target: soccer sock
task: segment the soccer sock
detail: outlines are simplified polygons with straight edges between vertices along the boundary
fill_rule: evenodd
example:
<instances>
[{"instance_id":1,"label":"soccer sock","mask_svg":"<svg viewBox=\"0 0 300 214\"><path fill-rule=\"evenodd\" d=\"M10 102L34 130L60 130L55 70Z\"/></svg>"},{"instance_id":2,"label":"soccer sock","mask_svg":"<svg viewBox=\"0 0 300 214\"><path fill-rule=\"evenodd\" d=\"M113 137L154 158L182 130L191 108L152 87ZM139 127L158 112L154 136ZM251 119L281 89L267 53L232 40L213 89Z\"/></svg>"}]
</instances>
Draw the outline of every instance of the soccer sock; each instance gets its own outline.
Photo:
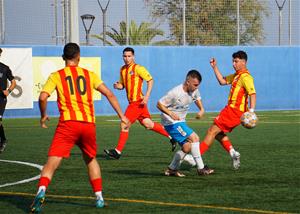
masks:
<instances>
[{"instance_id":1,"label":"soccer sock","mask_svg":"<svg viewBox=\"0 0 300 214\"><path fill-rule=\"evenodd\" d=\"M182 163L183 160L187 162L192 166L195 166L196 164L196 163L192 155L190 154L186 154L183 159L180 163Z\"/></svg>"},{"instance_id":2,"label":"soccer sock","mask_svg":"<svg viewBox=\"0 0 300 214\"><path fill-rule=\"evenodd\" d=\"M169 169L173 170L177 170L178 169L180 165L180 161L185 157L186 153L185 153L181 150L179 150L174 154L173 159L169 166Z\"/></svg>"},{"instance_id":3,"label":"soccer sock","mask_svg":"<svg viewBox=\"0 0 300 214\"><path fill-rule=\"evenodd\" d=\"M154 122L154 125L152 129L151 130L156 132L160 134L169 138L169 134L167 132L161 124L157 123Z\"/></svg>"},{"instance_id":4,"label":"soccer sock","mask_svg":"<svg viewBox=\"0 0 300 214\"><path fill-rule=\"evenodd\" d=\"M5 134L4 130L3 125L0 125L0 135L1 141L4 140L6 140Z\"/></svg>"},{"instance_id":5,"label":"soccer sock","mask_svg":"<svg viewBox=\"0 0 300 214\"><path fill-rule=\"evenodd\" d=\"M46 188L47 190L49 183L50 185L51 180L47 177L44 176L40 178L38 185L38 192L37 192L38 194L41 190L46 191Z\"/></svg>"},{"instance_id":6,"label":"soccer sock","mask_svg":"<svg viewBox=\"0 0 300 214\"><path fill-rule=\"evenodd\" d=\"M95 194L97 192L102 192L102 178L98 178L96 179L90 180L91 185Z\"/></svg>"},{"instance_id":7,"label":"soccer sock","mask_svg":"<svg viewBox=\"0 0 300 214\"><path fill-rule=\"evenodd\" d=\"M121 153L124 148L128 138L129 134L129 132L121 131L120 134L118 144L116 148L117 151Z\"/></svg>"},{"instance_id":8,"label":"soccer sock","mask_svg":"<svg viewBox=\"0 0 300 214\"><path fill-rule=\"evenodd\" d=\"M233 147L230 141L231 140L225 140L220 142L225 150L229 153L232 148L233 150Z\"/></svg>"},{"instance_id":9,"label":"soccer sock","mask_svg":"<svg viewBox=\"0 0 300 214\"><path fill-rule=\"evenodd\" d=\"M199 146L199 142L193 142L191 145L191 153L196 163L197 167L197 169L202 169L204 168L204 164L200 153Z\"/></svg>"},{"instance_id":10,"label":"soccer sock","mask_svg":"<svg viewBox=\"0 0 300 214\"><path fill-rule=\"evenodd\" d=\"M209 147L203 140L200 144L199 149L200 147L200 154L203 155L209 148Z\"/></svg>"},{"instance_id":11,"label":"soccer sock","mask_svg":"<svg viewBox=\"0 0 300 214\"><path fill-rule=\"evenodd\" d=\"M96 199L99 200L103 200L102 191L97 191L99 192L95 192Z\"/></svg>"}]
</instances>

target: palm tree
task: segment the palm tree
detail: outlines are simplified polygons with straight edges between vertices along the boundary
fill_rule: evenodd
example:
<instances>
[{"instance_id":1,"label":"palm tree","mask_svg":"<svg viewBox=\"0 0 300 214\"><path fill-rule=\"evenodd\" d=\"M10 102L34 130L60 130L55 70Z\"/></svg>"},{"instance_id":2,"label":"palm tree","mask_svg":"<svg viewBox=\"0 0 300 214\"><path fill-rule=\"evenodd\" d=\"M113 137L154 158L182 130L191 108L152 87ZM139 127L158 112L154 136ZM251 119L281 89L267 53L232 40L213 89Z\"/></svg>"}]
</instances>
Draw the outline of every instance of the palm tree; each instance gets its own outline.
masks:
<instances>
[{"instance_id":1,"label":"palm tree","mask_svg":"<svg viewBox=\"0 0 300 214\"><path fill-rule=\"evenodd\" d=\"M172 45L173 43L172 41L166 40L159 41L155 42L152 42L155 37L158 36L163 36L164 34L165 33L161 30L156 28L151 27L152 23L142 22L138 27L135 21L131 21L129 28L129 45ZM106 32L106 36L110 37L116 44L121 45L126 45L126 22L122 21L121 23L120 21L120 27L119 31L114 28L110 27L109 27L111 31ZM99 35L91 35L94 37L103 41L103 35L101 34ZM106 41L106 44L111 45L113 45L113 43L109 41Z\"/></svg>"}]
</instances>

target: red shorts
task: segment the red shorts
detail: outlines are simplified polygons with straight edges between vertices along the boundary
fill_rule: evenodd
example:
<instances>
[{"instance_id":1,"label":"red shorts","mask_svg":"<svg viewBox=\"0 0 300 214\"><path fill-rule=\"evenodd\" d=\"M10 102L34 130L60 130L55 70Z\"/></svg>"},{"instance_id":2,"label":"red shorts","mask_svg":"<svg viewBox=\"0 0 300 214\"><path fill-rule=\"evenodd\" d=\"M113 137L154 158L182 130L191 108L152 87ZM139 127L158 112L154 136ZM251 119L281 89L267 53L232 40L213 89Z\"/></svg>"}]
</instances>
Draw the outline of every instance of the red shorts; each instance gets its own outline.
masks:
<instances>
[{"instance_id":1,"label":"red shorts","mask_svg":"<svg viewBox=\"0 0 300 214\"><path fill-rule=\"evenodd\" d=\"M240 125L240 118L242 115L244 113L236 109L226 106L219 114L214 120L214 122L224 133L229 132L231 132L236 126Z\"/></svg>"},{"instance_id":2,"label":"red shorts","mask_svg":"<svg viewBox=\"0 0 300 214\"><path fill-rule=\"evenodd\" d=\"M50 148L49 147L48 156L54 156L68 158L70 155L71 150L75 144L80 148L82 152L91 158L95 157L97 152L96 135L96 131L95 124L91 123L76 121L62 121L58 123Z\"/></svg>"},{"instance_id":3,"label":"red shorts","mask_svg":"<svg viewBox=\"0 0 300 214\"><path fill-rule=\"evenodd\" d=\"M125 112L125 115L129 120L132 124L137 120L139 120L140 123L142 123L142 120L146 118L151 118L150 114L148 110L147 105L140 104L142 103L140 102L133 102L131 103L130 103Z\"/></svg>"}]
</instances>

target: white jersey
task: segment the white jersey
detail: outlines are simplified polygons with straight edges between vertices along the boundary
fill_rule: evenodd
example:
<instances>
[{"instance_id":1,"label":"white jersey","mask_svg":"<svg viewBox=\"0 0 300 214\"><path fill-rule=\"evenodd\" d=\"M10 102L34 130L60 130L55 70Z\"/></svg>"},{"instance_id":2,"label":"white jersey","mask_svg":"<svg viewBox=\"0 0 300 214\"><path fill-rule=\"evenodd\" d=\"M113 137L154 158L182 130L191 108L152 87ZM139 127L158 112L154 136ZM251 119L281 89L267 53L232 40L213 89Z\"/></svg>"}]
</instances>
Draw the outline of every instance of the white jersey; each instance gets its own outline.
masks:
<instances>
[{"instance_id":1,"label":"white jersey","mask_svg":"<svg viewBox=\"0 0 300 214\"><path fill-rule=\"evenodd\" d=\"M185 119L189 109L191 103L195 102L197 100L201 100L201 98L199 90L197 89L193 92L192 93L188 93L183 90L183 84L180 84L172 89L164 96L158 101L165 106L171 111L177 114L180 118L180 120L173 120L171 117L164 113L161 114L161 121L163 126L165 126L173 124L179 122L185 122Z\"/></svg>"}]
</instances>

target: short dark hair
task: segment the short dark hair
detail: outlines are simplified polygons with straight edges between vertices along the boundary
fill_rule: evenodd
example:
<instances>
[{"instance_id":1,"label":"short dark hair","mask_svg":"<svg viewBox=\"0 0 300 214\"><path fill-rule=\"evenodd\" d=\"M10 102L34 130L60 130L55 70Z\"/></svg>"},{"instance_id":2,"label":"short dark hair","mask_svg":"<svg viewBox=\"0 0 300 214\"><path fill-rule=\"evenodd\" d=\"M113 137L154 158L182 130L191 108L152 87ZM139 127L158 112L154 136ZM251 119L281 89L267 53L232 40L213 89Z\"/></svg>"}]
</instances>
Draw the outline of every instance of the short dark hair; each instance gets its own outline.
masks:
<instances>
[{"instance_id":1,"label":"short dark hair","mask_svg":"<svg viewBox=\"0 0 300 214\"><path fill-rule=\"evenodd\" d=\"M1 54L3 50L0 48L0 54Z\"/></svg>"},{"instance_id":2,"label":"short dark hair","mask_svg":"<svg viewBox=\"0 0 300 214\"><path fill-rule=\"evenodd\" d=\"M245 59L243 60L247 61L247 56L246 52L245 52L241 50L238 51L232 54L232 57L234 58Z\"/></svg>"},{"instance_id":3,"label":"short dark hair","mask_svg":"<svg viewBox=\"0 0 300 214\"><path fill-rule=\"evenodd\" d=\"M200 73L200 72L194 69L192 70L191 70L187 73L186 78L186 80L190 78L197 78L200 83L202 81L202 77Z\"/></svg>"},{"instance_id":4,"label":"short dark hair","mask_svg":"<svg viewBox=\"0 0 300 214\"><path fill-rule=\"evenodd\" d=\"M126 47L123 51L123 55L125 51L126 52L132 52L133 56L134 54L134 49L130 47Z\"/></svg>"},{"instance_id":5,"label":"short dark hair","mask_svg":"<svg viewBox=\"0 0 300 214\"><path fill-rule=\"evenodd\" d=\"M69 43L65 45L63 50L63 54L62 56L64 60L69 60L73 59L80 53L80 49L79 45L78 45L75 43Z\"/></svg>"}]
</instances>

